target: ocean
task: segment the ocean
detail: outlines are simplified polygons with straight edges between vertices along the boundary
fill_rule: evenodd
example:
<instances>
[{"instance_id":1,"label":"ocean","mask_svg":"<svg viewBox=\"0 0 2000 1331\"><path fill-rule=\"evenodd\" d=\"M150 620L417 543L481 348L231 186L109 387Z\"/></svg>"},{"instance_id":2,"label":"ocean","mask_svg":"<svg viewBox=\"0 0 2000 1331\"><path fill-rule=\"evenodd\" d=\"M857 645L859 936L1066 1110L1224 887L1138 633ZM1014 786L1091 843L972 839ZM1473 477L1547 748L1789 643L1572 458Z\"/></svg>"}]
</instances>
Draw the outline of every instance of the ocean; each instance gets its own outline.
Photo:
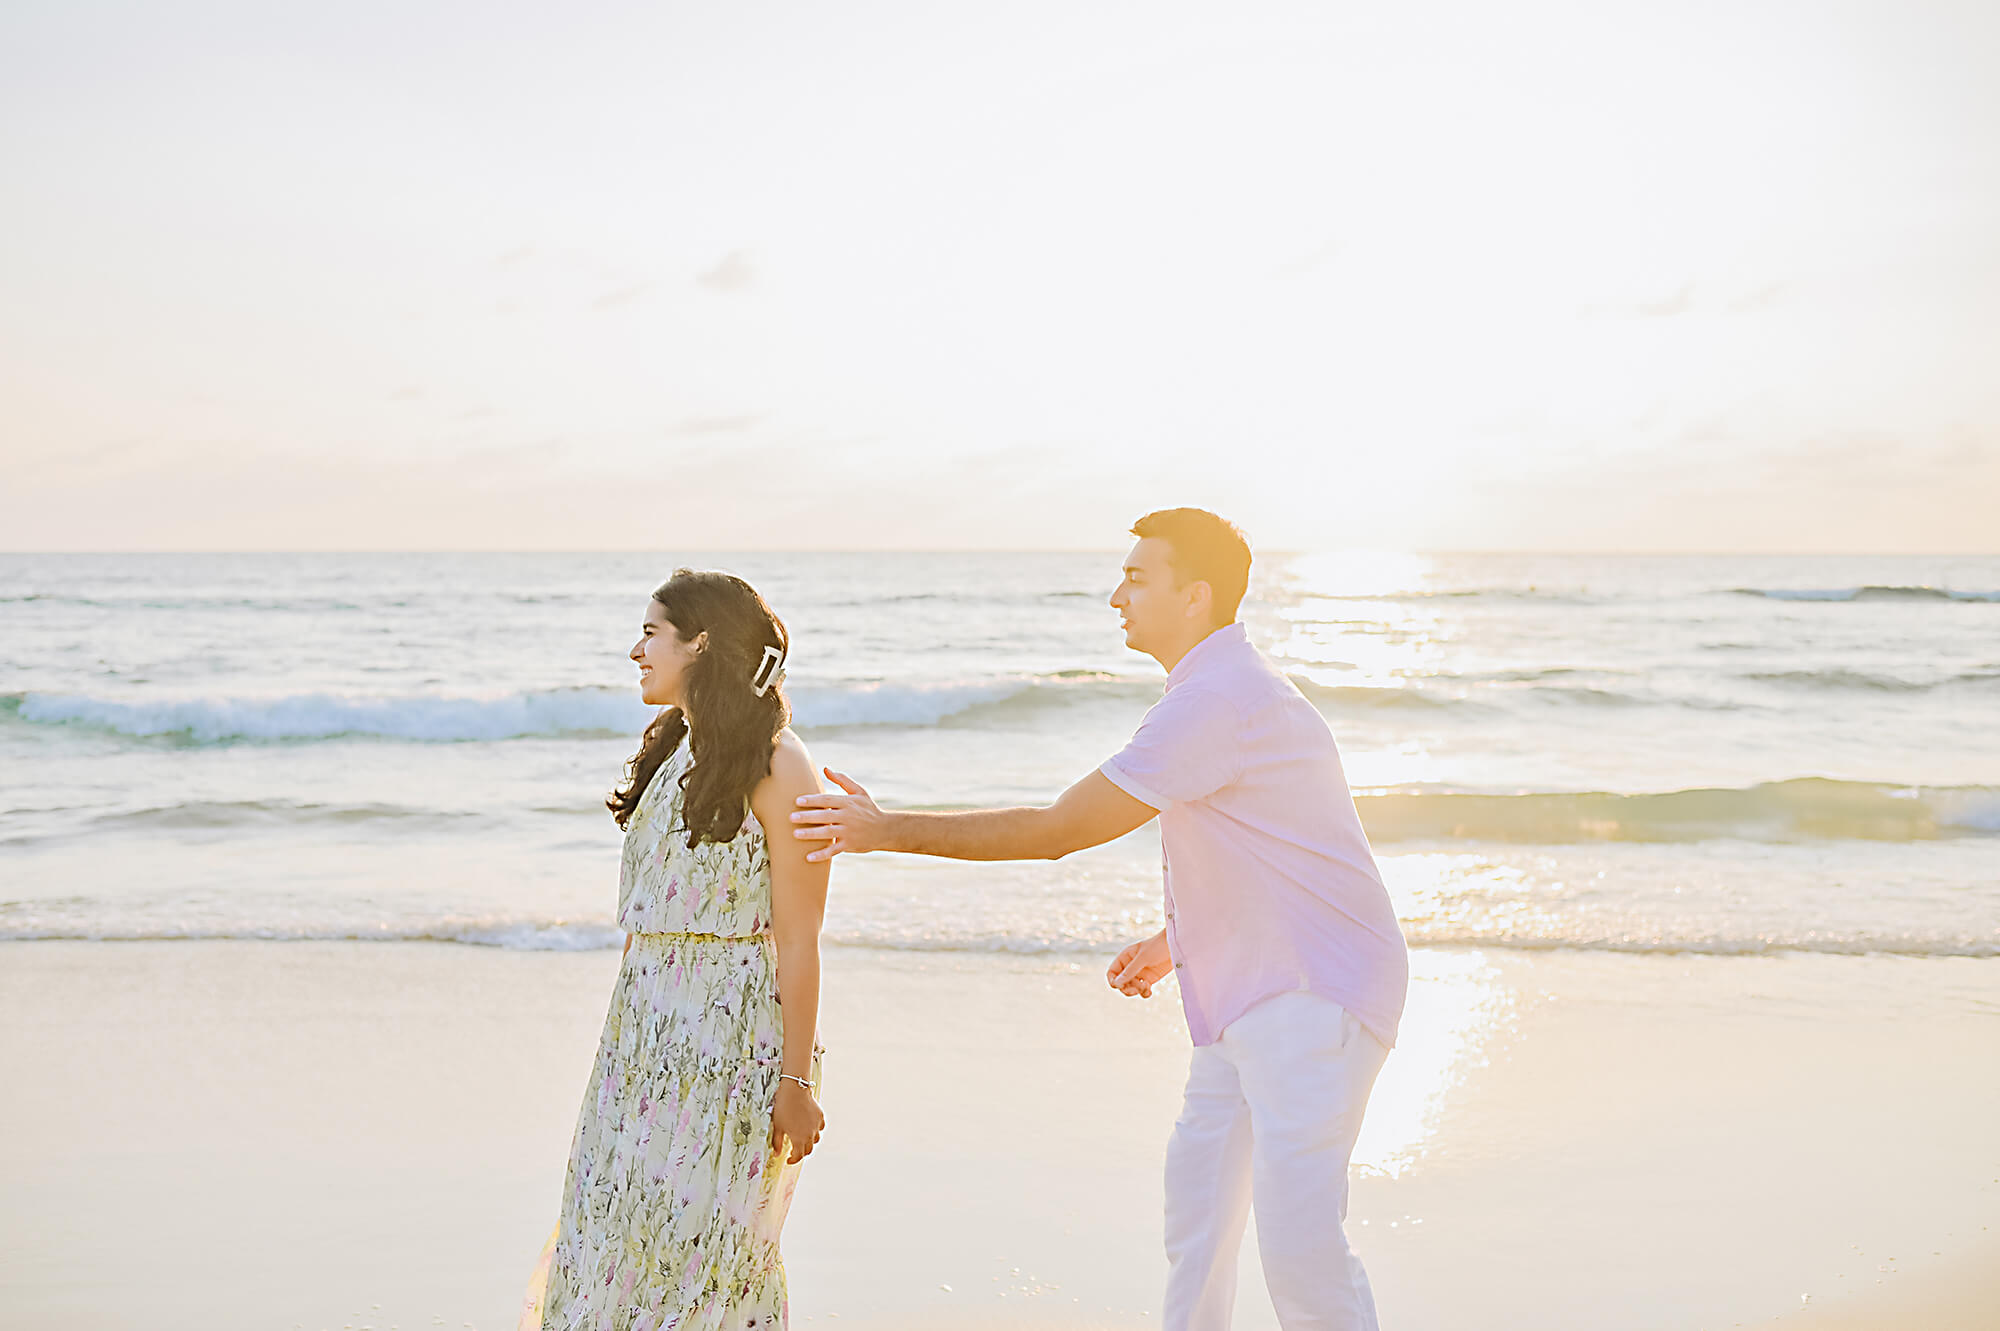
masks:
<instances>
[{"instance_id":1,"label":"ocean","mask_svg":"<svg viewBox=\"0 0 2000 1331\"><path fill-rule=\"evenodd\" d=\"M678 565L725 568L755 583L790 626L794 724L819 761L853 775L887 804L939 808L1046 801L1119 748L1162 688L1158 666L1125 648L1107 603L1119 552L997 554L424 554L0 555L0 939L426 939L502 949L614 949L619 832L602 805L647 720L627 654L651 590ZM1330 722L1408 938L1418 946L1756 954L1785 951L2000 956L2000 558L1297 555L1260 556L1242 615L1253 641L1283 665ZM976 953L1100 953L1159 925L1158 838L1152 828L1056 863L965 865L878 854L838 862L825 931L832 944Z\"/></svg>"}]
</instances>

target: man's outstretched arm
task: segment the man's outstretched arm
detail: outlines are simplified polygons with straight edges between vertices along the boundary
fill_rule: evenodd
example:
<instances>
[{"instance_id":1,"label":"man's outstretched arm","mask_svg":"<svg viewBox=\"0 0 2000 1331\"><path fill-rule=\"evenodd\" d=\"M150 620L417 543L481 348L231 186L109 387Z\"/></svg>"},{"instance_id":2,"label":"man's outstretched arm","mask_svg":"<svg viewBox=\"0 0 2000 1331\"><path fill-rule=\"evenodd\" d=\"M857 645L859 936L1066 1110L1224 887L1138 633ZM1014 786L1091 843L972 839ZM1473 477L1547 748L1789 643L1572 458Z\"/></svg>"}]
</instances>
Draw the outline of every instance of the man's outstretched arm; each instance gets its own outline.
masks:
<instances>
[{"instance_id":1,"label":"man's outstretched arm","mask_svg":"<svg viewBox=\"0 0 2000 1331\"><path fill-rule=\"evenodd\" d=\"M826 775L845 792L799 796L792 818L796 838L824 842L806 857L815 863L841 854L882 850L978 861L1052 859L1117 838L1155 817L1157 810L1121 789L1096 770L1079 780L1049 806L951 812L886 811L879 808L865 789L841 773L826 768Z\"/></svg>"}]
</instances>

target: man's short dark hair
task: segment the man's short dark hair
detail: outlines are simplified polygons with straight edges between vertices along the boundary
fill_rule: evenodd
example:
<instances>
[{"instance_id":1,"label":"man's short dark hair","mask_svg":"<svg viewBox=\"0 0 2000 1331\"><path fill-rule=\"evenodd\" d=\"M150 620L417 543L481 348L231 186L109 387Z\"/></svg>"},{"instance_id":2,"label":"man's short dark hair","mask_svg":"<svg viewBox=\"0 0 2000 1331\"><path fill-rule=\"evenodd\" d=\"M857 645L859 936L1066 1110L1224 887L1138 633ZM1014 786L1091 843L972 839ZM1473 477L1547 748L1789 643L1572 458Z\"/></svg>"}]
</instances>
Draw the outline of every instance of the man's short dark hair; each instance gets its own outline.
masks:
<instances>
[{"instance_id":1,"label":"man's short dark hair","mask_svg":"<svg viewBox=\"0 0 2000 1331\"><path fill-rule=\"evenodd\" d=\"M1233 622L1246 590L1252 558L1247 538L1239 528L1214 513L1194 508L1178 508L1151 512L1134 522L1130 532L1139 539L1158 538L1169 545L1169 561L1179 583L1207 581L1212 591L1212 608L1218 626Z\"/></svg>"}]
</instances>

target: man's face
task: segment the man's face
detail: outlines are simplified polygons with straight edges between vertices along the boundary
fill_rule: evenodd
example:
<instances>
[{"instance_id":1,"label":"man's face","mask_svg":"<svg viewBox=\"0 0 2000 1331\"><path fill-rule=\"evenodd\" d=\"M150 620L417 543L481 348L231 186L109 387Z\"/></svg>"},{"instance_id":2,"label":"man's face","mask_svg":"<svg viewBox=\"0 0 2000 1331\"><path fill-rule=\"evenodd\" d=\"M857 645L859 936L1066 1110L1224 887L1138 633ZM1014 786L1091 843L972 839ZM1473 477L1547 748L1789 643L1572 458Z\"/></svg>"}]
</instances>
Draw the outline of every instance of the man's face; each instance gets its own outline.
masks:
<instances>
[{"instance_id":1,"label":"man's face","mask_svg":"<svg viewBox=\"0 0 2000 1331\"><path fill-rule=\"evenodd\" d=\"M1179 586L1170 562L1170 545L1156 536L1138 540L1124 560L1122 578L1109 603L1120 612L1127 647L1149 653L1170 648L1186 631L1189 604L1187 590Z\"/></svg>"}]
</instances>

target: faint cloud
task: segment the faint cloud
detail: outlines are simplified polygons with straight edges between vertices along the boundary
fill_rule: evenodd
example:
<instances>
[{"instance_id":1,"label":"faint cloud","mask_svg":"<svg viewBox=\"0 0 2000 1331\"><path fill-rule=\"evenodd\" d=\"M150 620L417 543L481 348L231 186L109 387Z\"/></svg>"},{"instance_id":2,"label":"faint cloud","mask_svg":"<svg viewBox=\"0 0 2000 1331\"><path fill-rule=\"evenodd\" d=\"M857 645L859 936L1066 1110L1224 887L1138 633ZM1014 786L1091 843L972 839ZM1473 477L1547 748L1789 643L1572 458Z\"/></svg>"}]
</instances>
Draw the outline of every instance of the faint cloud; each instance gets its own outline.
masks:
<instances>
[{"instance_id":1,"label":"faint cloud","mask_svg":"<svg viewBox=\"0 0 2000 1331\"><path fill-rule=\"evenodd\" d=\"M38 475L89 471L113 464L124 466L149 445L139 440L124 440L97 444L81 448L55 448L39 456L22 459L13 473L16 480L35 479Z\"/></svg>"},{"instance_id":2,"label":"faint cloud","mask_svg":"<svg viewBox=\"0 0 2000 1331\"><path fill-rule=\"evenodd\" d=\"M1694 306L1695 280L1689 278L1670 294L1662 298L1651 300L1624 300L1601 304L1587 304L1578 308L1578 315L1588 318L1611 318L1616 319L1673 317L1689 312Z\"/></svg>"},{"instance_id":3,"label":"faint cloud","mask_svg":"<svg viewBox=\"0 0 2000 1331\"><path fill-rule=\"evenodd\" d=\"M1770 307L1778 303L1790 285L1783 281L1772 281L1730 301L1725 308L1732 313L1748 312Z\"/></svg>"},{"instance_id":4,"label":"faint cloud","mask_svg":"<svg viewBox=\"0 0 2000 1331\"><path fill-rule=\"evenodd\" d=\"M1820 488L1883 492L1911 488L1934 490L1960 472L1965 463L1959 442L1915 441L1896 433L1857 430L1819 435L1772 449L1760 459L1762 480L1767 486L1796 488L1803 484Z\"/></svg>"},{"instance_id":5,"label":"faint cloud","mask_svg":"<svg viewBox=\"0 0 2000 1331\"><path fill-rule=\"evenodd\" d=\"M501 269L510 269L519 267L535 256L536 251L534 245L523 245L499 255L494 261L494 266Z\"/></svg>"},{"instance_id":6,"label":"faint cloud","mask_svg":"<svg viewBox=\"0 0 2000 1331\"><path fill-rule=\"evenodd\" d=\"M690 417L668 427L667 433L672 436L709 436L739 433L752 427L764 419L763 414L740 414Z\"/></svg>"},{"instance_id":7,"label":"faint cloud","mask_svg":"<svg viewBox=\"0 0 2000 1331\"><path fill-rule=\"evenodd\" d=\"M1940 464L1948 468L1965 467L1984 467L2000 462L2000 435L1986 434L1965 430L1955 433L1955 437L1943 441L1936 451Z\"/></svg>"},{"instance_id":8,"label":"faint cloud","mask_svg":"<svg viewBox=\"0 0 2000 1331\"><path fill-rule=\"evenodd\" d=\"M1280 264L1273 272L1274 277L1282 278L1299 276L1339 256L1346 247L1343 241L1332 239L1310 251Z\"/></svg>"},{"instance_id":9,"label":"faint cloud","mask_svg":"<svg viewBox=\"0 0 2000 1331\"><path fill-rule=\"evenodd\" d=\"M698 275L697 280L701 285L711 290L724 293L737 293L747 290L754 285L756 278L755 268L746 252L739 250L728 253L718 263Z\"/></svg>"},{"instance_id":10,"label":"faint cloud","mask_svg":"<svg viewBox=\"0 0 2000 1331\"><path fill-rule=\"evenodd\" d=\"M1695 283L1688 280L1674 294L1661 301L1640 303L1634 307L1634 313L1641 317L1650 318L1674 317L1688 312L1693 306Z\"/></svg>"},{"instance_id":11,"label":"faint cloud","mask_svg":"<svg viewBox=\"0 0 2000 1331\"><path fill-rule=\"evenodd\" d=\"M1634 318L1670 318L1700 311L1733 313L1743 313L1769 308L1781 302L1790 285L1787 281L1773 280L1725 299L1720 299L1713 294L1702 300L1697 300L1698 281L1690 278L1663 298L1620 304L1590 305L1582 307L1579 313L1587 317Z\"/></svg>"},{"instance_id":12,"label":"faint cloud","mask_svg":"<svg viewBox=\"0 0 2000 1331\"><path fill-rule=\"evenodd\" d=\"M1688 424L1680 431L1679 440L1686 444L1722 444L1730 442L1736 435L1725 417L1711 416Z\"/></svg>"},{"instance_id":13,"label":"faint cloud","mask_svg":"<svg viewBox=\"0 0 2000 1331\"><path fill-rule=\"evenodd\" d=\"M420 400L424 395L424 391L420 386L406 385L396 388L389 395L391 401L408 402Z\"/></svg>"},{"instance_id":14,"label":"faint cloud","mask_svg":"<svg viewBox=\"0 0 2000 1331\"><path fill-rule=\"evenodd\" d=\"M453 465L476 463L489 467L540 463L570 453L572 446L564 436L550 436L541 439L508 444L490 445L462 451L454 456Z\"/></svg>"},{"instance_id":15,"label":"faint cloud","mask_svg":"<svg viewBox=\"0 0 2000 1331\"><path fill-rule=\"evenodd\" d=\"M1870 433L1854 433L1841 435L1818 437L1804 441L1790 450L1798 459L1818 463L1834 463L1865 459L1870 460L1882 457L1898 446L1892 436Z\"/></svg>"},{"instance_id":16,"label":"faint cloud","mask_svg":"<svg viewBox=\"0 0 2000 1331\"><path fill-rule=\"evenodd\" d=\"M633 303L648 292L654 284L650 281L637 281L622 286L600 296L592 303L594 308L600 310L616 308Z\"/></svg>"}]
</instances>

